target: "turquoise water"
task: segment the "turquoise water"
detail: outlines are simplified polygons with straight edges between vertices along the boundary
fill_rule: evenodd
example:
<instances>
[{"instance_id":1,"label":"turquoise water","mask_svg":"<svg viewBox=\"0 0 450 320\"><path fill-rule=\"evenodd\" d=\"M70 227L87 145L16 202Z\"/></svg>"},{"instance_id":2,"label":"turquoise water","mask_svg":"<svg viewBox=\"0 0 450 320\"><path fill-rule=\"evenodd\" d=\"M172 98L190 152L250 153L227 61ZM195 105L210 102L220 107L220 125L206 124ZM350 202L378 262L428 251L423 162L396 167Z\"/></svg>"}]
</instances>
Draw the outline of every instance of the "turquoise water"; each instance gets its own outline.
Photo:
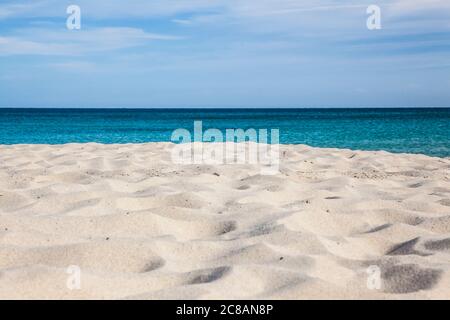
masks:
<instances>
[{"instance_id":1,"label":"turquoise water","mask_svg":"<svg viewBox=\"0 0 450 320\"><path fill-rule=\"evenodd\" d=\"M394 152L421 153L435 156L450 157L450 109L430 109L244 109L179 109L175 110L145 109L0 109L0 144L58 144L80 142L119 143L132 143L170 141L172 131L180 127L193 131L194 120L203 120L203 129L216 128L221 130L239 128L269 129L276 128L280 129L280 142L284 144L306 144L319 147L331 147L367 150L384 150Z\"/></svg>"}]
</instances>

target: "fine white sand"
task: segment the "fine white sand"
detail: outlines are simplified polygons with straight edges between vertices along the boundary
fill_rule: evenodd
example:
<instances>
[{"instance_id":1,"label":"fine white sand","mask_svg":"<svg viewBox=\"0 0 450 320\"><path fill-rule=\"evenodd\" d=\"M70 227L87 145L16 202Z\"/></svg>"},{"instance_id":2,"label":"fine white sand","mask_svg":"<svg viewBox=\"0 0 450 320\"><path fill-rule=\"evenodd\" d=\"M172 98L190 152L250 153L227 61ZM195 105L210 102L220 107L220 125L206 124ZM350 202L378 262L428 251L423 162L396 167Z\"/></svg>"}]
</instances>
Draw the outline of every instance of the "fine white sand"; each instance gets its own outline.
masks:
<instances>
[{"instance_id":1,"label":"fine white sand","mask_svg":"<svg viewBox=\"0 0 450 320\"><path fill-rule=\"evenodd\" d=\"M75 144L60 146L36 145L0 146L0 299L9 299L268 299L362 299L450 299L450 159L413 155L312 148L304 146L281 146L280 174L272 176L261 175L259 165L175 165L171 160L172 143L119 145ZM81 286L79 290L66 285L72 274L66 272L71 265L80 266ZM376 276L373 270L381 271L381 289L368 286Z\"/></svg>"}]
</instances>

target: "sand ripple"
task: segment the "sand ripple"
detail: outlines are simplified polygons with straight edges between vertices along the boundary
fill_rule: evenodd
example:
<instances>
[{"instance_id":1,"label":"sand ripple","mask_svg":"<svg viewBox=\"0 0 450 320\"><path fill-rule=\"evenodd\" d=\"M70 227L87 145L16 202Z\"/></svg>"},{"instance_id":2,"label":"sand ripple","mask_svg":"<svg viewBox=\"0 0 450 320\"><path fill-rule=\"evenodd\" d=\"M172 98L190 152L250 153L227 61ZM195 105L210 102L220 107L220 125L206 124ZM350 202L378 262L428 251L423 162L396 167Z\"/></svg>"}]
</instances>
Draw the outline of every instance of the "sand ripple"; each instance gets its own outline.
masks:
<instances>
[{"instance_id":1,"label":"sand ripple","mask_svg":"<svg viewBox=\"0 0 450 320\"><path fill-rule=\"evenodd\" d=\"M344 298L355 299L450 298L450 160L417 155L312 148L304 146L281 146L281 174L274 176L261 175L259 165L174 165L170 159L171 143L132 145L71 144L62 146L22 145L0 147L0 298L87 299L242 299L265 298L271 299ZM74 265L81 269L81 289L71 291L67 286L67 268ZM375 266L380 270L381 288L368 288L369 270Z\"/></svg>"}]
</instances>

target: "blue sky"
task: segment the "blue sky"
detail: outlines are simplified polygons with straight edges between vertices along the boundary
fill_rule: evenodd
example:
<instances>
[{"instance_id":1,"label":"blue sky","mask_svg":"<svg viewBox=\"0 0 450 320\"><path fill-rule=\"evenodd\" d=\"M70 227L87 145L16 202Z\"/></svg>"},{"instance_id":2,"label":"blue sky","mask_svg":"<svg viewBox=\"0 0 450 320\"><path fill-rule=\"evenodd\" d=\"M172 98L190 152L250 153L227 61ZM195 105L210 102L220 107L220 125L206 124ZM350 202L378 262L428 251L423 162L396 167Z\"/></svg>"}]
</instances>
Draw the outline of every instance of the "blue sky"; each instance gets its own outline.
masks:
<instances>
[{"instance_id":1,"label":"blue sky","mask_svg":"<svg viewBox=\"0 0 450 320\"><path fill-rule=\"evenodd\" d=\"M40 0L20 1L2 0L0 4L0 107L291 107L450 106L450 0L333 1L325 0L136 0ZM82 17L82 30L69 31L66 27L66 8L71 4L80 5ZM371 31L366 28L367 8L372 3L382 8L382 29Z\"/></svg>"}]
</instances>

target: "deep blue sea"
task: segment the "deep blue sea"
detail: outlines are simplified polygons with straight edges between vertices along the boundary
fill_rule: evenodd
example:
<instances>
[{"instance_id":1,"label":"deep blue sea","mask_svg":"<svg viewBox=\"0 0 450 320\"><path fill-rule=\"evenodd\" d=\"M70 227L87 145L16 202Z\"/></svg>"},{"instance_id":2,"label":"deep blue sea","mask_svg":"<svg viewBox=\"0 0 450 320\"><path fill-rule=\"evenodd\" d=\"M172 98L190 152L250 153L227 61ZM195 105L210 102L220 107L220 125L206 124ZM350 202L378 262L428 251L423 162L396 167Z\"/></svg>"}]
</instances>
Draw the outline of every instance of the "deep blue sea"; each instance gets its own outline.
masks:
<instances>
[{"instance_id":1,"label":"deep blue sea","mask_svg":"<svg viewBox=\"0 0 450 320\"><path fill-rule=\"evenodd\" d=\"M419 153L444 157L450 157L450 108L404 109L399 109L168 109L5 109L0 109L0 144L58 144L79 142L120 143L133 143L170 141L173 130L180 128L185 128L192 131L194 120L203 120L203 129L216 128L222 130L240 128L271 129L277 127L280 131L280 142L284 144L306 144L319 147L332 147L365 150L384 150L394 152Z\"/></svg>"}]
</instances>

